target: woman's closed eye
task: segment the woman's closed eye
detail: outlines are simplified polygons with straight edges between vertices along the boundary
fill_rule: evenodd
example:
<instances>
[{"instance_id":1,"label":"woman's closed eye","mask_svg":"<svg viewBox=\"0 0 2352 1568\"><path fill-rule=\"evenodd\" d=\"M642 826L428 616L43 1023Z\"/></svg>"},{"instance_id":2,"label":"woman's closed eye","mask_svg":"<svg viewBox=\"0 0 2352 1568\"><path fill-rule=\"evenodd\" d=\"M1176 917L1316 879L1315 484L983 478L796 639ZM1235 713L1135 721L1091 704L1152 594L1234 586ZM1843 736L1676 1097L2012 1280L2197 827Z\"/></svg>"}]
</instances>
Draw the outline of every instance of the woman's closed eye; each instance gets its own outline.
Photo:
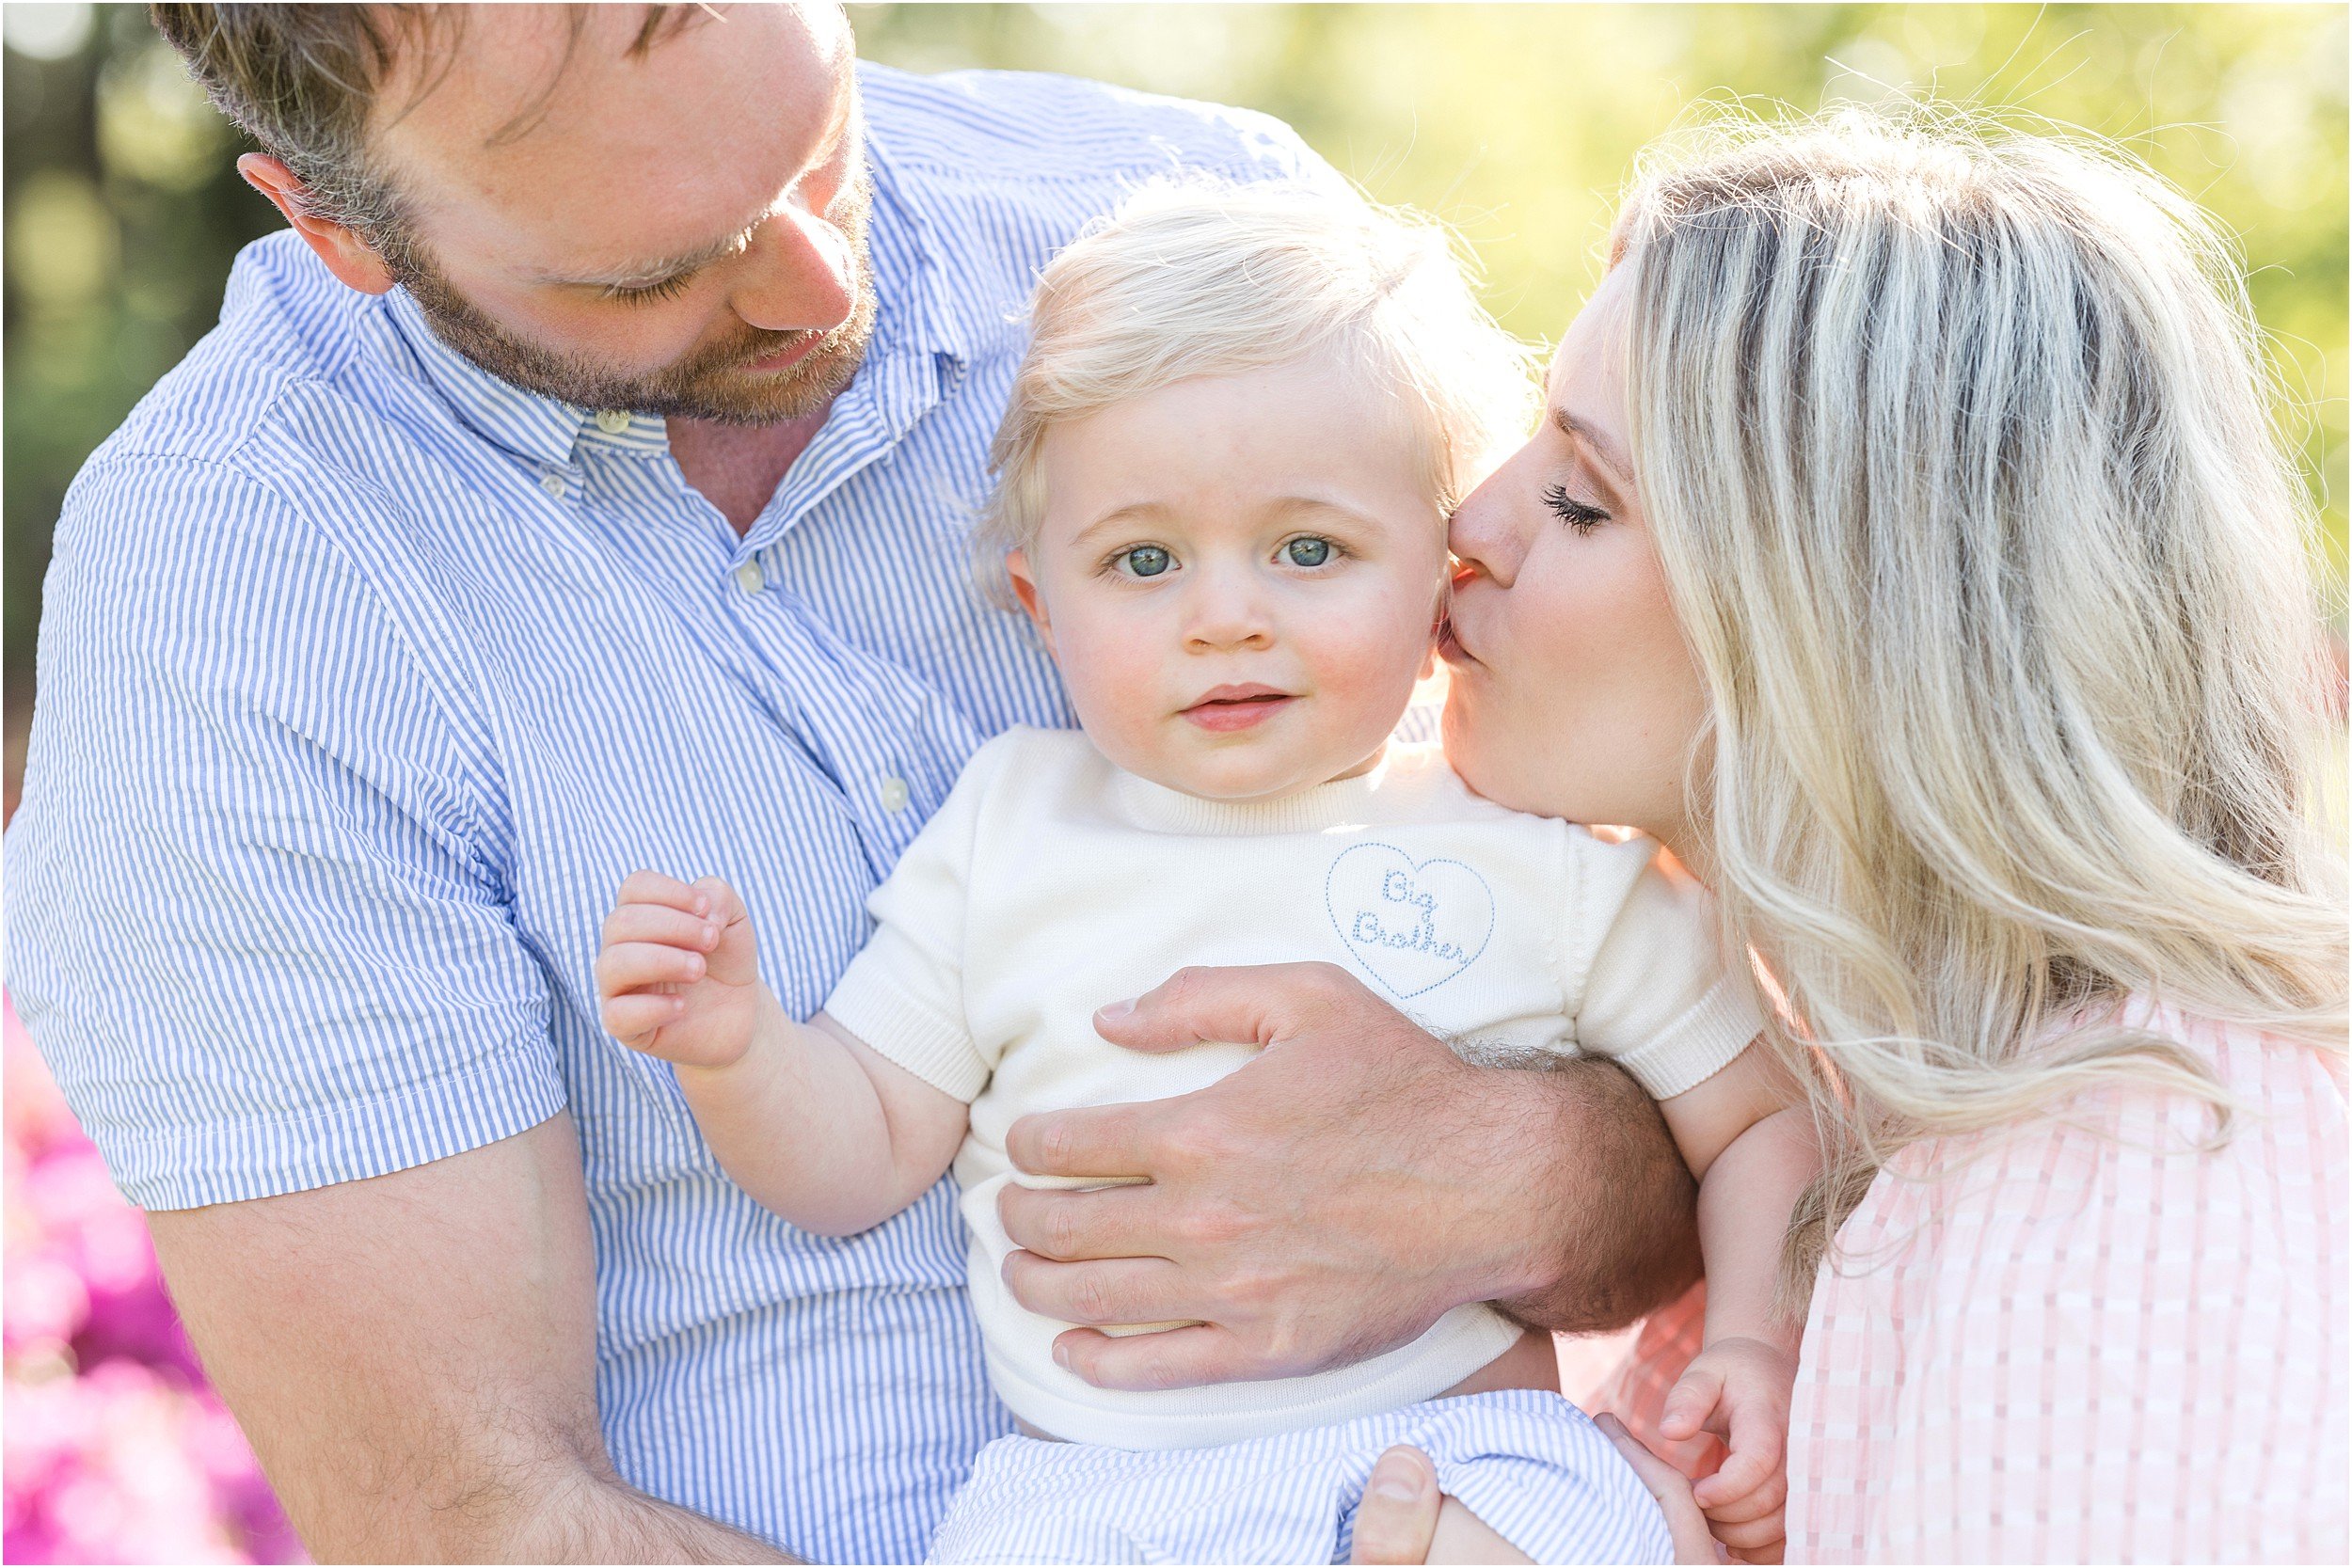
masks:
<instances>
[{"instance_id":1,"label":"woman's closed eye","mask_svg":"<svg viewBox=\"0 0 2352 1568\"><path fill-rule=\"evenodd\" d=\"M1602 508L1570 498L1564 483L1552 483L1542 492L1542 499L1549 509L1579 534L1588 533L1594 527L1610 520L1610 514Z\"/></svg>"}]
</instances>

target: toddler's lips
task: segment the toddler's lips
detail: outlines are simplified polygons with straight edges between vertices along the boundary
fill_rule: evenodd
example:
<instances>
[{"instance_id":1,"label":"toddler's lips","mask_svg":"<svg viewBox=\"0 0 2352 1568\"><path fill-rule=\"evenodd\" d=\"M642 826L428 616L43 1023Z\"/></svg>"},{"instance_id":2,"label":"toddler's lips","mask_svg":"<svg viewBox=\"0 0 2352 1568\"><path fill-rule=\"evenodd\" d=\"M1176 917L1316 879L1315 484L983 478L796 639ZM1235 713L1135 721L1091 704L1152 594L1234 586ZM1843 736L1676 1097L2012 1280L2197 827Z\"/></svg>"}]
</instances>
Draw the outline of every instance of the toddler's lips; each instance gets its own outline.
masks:
<instances>
[{"instance_id":1,"label":"toddler's lips","mask_svg":"<svg viewBox=\"0 0 2352 1568\"><path fill-rule=\"evenodd\" d=\"M1262 687L1220 687L1204 695L1198 703L1183 711L1183 716L1200 727L1218 734L1245 730L1261 722L1295 699L1290 694Z\"/></svg>"}]
</instances>

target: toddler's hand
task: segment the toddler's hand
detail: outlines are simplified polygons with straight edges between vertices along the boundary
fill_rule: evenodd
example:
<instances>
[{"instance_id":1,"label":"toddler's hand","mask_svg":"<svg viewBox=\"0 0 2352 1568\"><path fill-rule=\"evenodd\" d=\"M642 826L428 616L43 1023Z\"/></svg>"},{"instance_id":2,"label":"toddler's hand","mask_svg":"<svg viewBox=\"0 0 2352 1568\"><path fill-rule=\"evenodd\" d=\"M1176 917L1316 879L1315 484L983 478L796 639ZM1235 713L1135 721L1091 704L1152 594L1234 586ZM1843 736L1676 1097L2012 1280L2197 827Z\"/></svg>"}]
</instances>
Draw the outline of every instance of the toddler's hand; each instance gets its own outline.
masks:
<instances>
[{"instance_id":1,"label":"toddler's hand","mask_svg":"<svg viewBox=\"0 0 2352 1568\"><path fill-rule=\"evenodd\" d=\"M639 871L626 879L601 932L603 944L595 966L604 1027L626 1046L683 1065L708 1068L730 1066L748 1052L767 992L757 976L754 930L739 895L723 880L708 877L691 885L655 872Z\"/></svg>"},{"instance_id":2,"label":"toddler's hand","mask_svg":"<svg viewBox=\"0 0 2352 1568\"><path fill-rule=\"evenodd\" d=\"M1786 1351L1756 1338L1729 1338L1712 1343L1692 1360L1665 1401L1658 1431L1670 1441L1686 1441L1705 1430L1725 1440L1729 1451L1718 1472L1697 1483L1692 1492L1715 1536L1740 1561L1779 1562L1786 1496L1785 1455L1795 1361Z\"/></svg>"}]
</instances>

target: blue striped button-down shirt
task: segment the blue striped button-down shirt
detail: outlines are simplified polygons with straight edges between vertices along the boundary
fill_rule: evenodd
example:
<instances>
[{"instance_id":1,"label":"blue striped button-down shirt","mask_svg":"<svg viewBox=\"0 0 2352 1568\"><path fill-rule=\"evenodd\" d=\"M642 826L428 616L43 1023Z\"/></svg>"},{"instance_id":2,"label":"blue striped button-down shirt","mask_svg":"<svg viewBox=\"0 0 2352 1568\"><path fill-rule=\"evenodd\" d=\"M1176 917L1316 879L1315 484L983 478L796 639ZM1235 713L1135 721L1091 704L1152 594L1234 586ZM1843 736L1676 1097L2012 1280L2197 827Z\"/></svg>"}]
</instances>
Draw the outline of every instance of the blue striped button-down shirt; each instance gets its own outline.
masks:
<instances>
[{"instance_id":1,"label":"blue striped button-down shirt","mask_svg":"<svg viewBox=\"0 0 2352 1568\"><path fill-rule=\"evenodd\" d=\"M729 1184L698 1134L669 1069L601 1032L591 970L600 921L622 877L640 865L731 879L757 918L765 972L788 1008L812 1012L868 931L864 904L981 740L1010 724L1067 721L1053 670L1022 626L971 592L964 546L1037 268L1130 184L1178 166L1254 179L1319 166L1277 122L1058 78L979 73L922 78L865 67L880 315L869 357L745 537L682 481L659 420L568 407L501 384L438 343L404 293L371 300L338 284L288 232L257 243L238 260L219 324L92 457L70 494L47 585L32 751L9 847L10 984L31 1030L126 1193L150 1209L229 1202L395 1171L513 1134L569 1107L586 1170L598 1286L598 1396L614 1461L637 1485L823 1560L914 1559L978 1447L1008 1425L981 1376L953 1194L943 1186L871 1233L837 1242L800 1233Z\"/></svg>"}]
</instances>

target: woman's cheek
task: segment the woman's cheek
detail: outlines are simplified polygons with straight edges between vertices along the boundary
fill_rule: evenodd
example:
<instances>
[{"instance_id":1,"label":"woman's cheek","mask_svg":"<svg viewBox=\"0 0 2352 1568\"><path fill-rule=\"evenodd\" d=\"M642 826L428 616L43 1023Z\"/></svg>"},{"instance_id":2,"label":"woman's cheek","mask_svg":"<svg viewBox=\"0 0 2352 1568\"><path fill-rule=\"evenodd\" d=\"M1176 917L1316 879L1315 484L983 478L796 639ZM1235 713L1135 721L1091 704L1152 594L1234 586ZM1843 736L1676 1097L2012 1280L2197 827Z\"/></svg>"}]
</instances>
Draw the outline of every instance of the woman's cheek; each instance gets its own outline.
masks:
<instances>
[{"instance_id":1,"label":"woman's cheek","mask_svg":"<svg viewBox=\"0 0 2352 1568\"><path fill-rule=\"evenodd\" d=\"M1480 685L1481 703L1473 708L1476 726L1485 738L1486 764L1515 808L1553 815L1571 805L1572 781L1596 763L1592 705L1607 682L1607 639L1589 620L1590 605L1578 603L1574 594L1545 592L1545 581L1522 579L1510 626L1515 635L1499 654L1502 673L1489 671Z\"/></svg>"},{"instance_id":2,"label":"woman's cheek","mask_svg":"<svg viewBox=\"0 0 2352 1568\"><path fill-rule=\"evenodd\" d=\"M1521 736L1511 731L1510 722L1520 710L1484 686L1490 676L1474 675L1459 677L1449 693L1443 718L1442 734L1449 762L1472 789L1497 803L1515 810L1545 814L1551 808L1550 792L1540 769L1526 757Z\"/></svg>"}]
</instances>

